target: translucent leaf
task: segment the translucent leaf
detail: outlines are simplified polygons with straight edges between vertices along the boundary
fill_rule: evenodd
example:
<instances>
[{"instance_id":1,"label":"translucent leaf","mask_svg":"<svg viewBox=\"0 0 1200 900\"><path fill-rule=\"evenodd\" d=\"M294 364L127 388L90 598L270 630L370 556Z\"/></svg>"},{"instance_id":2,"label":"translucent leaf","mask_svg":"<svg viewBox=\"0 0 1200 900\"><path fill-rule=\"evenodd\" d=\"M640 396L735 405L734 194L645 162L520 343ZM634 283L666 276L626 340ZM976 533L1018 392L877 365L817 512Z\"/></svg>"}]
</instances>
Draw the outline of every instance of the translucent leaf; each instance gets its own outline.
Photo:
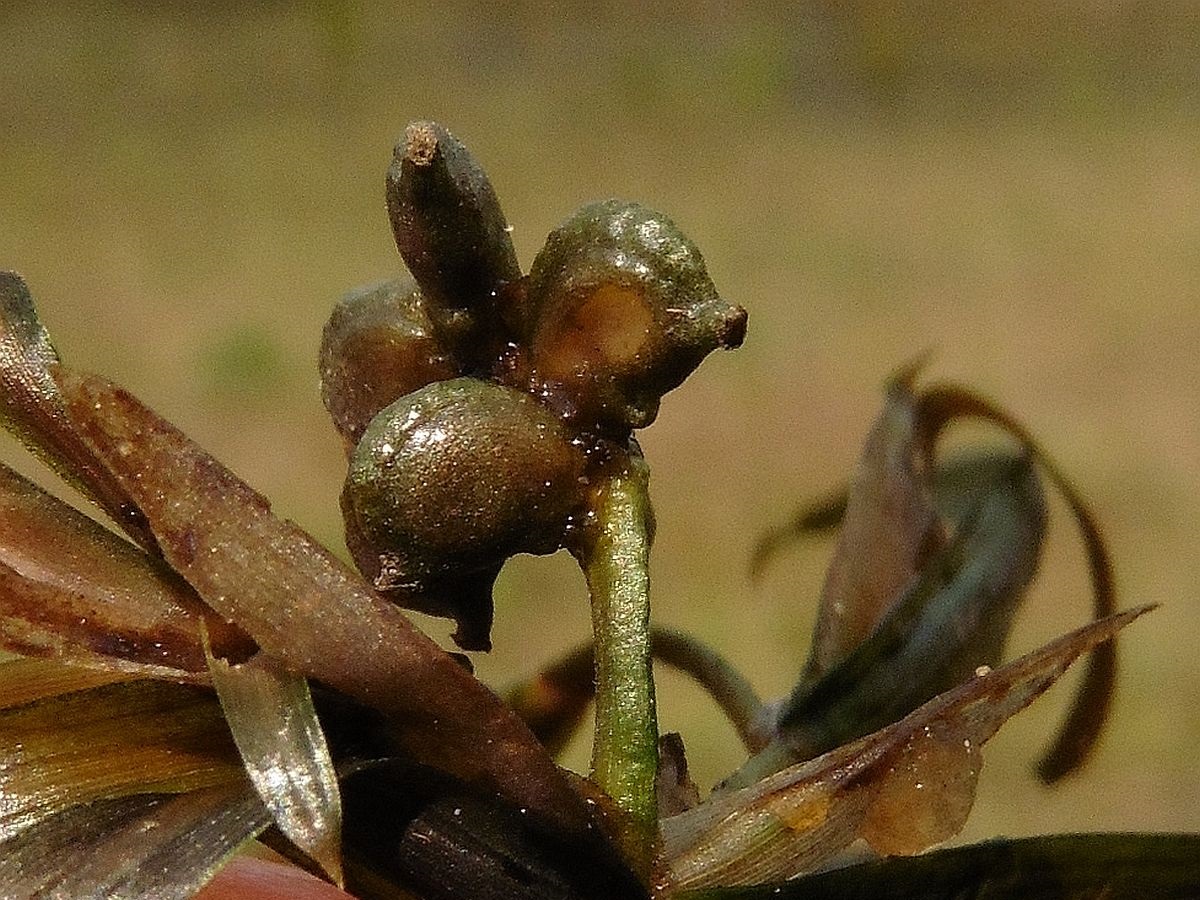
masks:
<instances>
[{"instance_id":1,"label":"translucent leaf","mask_svg":"<svg viewBox=\"0 0 1200 900\"><path fill-rule=\"evenodd\" d=\"M1024 588L1035 572L1045 519L1032 479L1006 478L1012 498L994 496L1007 488L995 465L977 456L983 467L935 464L936 442L949 424L964 418L984 419L1006 431L1064 494L1083 535L1092 577L1095 618L1106 616L1116 608L1110 561L1096 522L1078 492L1028 432L1007 413L972 392L954 385L938 385L916 392L914 385L917 364L903 371L889 384L886 407L868 438L845 505L844 522L821 599L812 652L803 678L780 712L781 732L801 722L804 734L780 735L769 754L736 780L740 784L879 725L893 712L903 712L903 696L912 706L945 686L946 675L968 670L1000 652ZM947 567L946 539L964 528L973 531L971 554L949 568L969 575L944 591L927 591L923 600L941 607L930 617L948 640L940 648L927 643L928 672L922 671L917 645L908 656L919 665L887 674L875 699L864 684L857 689L849 682L854 673L883 672L863 662L887 657L886 647L898 642L897 618L910 620L919 611L913 585ZM1072 708L1053 747L1038 768L1044 780L1053 781L1080 765L1094 744L1107 715L1115 676L1115 643L1109 642L1093 652ZM774 532L758 550L758 563L787 537L828 523L840 506L835 497L816 510L807 510L788 528ZM834 714L819 703L857 691L862 719L856 723L848 706ZM973 568L991 571L988 579L974 577ZM986 520L1001 515L995 526Z\"/></svg>"},{"instance_id":2,"label":"translucent leaf","mask_svg":"<svg viewBox=\"0 0 1200 900\"><path fill-rule=\"evenodd\" d=\"M945 527L937 515L929 475L931 460L921 452L916 439L921 427L911 383L916 373L915 367L900 374L889 384L884 411L868 436L858 467L851 481L845 516L822 592L805 679L812 680L832 667L870 635L928 556L945 544Z\"/></svg>"},{"instance_id":3,"label":"translucent leaf","mask_svg":"<svg viewBox=\"0 0 1200 900\"><path fill-rule=\"evenodd\" d=\"M749 787L714 795L694 809L663 821L664 850L674 886L681 889L747 884L786 879L814 869L861 837L879 852L910 854L949 838L963 826L972 803L981 760L980 748L1009 717L1025 707L1059 677L1076 657L1113 635L1148 608L1122 613L1081 628L1006 666L986 673L932 700L897 723L811 761L787 768Z\"/></svg>"},{"instance_id":4,"label":"translucent leaf","mask_svg":"<svg viewBox=\"0 0 1200 900\"><path fill-rule=\"evenodd\" d=\"M1018 897L1028 900L1162 900L1200 897L1200 834L1070 834L999 840L941 850L910 858L894 858L838 869L789 882L691 892L680 895L688 900L962 900L1008 900Z\"/></svg>"},{"instance_id":5,"label":"translucent leaf","mask_svg":"<svg viewBox=\"0 0 1200 900\"><path fill-rule=\"evenodd\" d=\"M936 480L939 505L955 511L951 520L960 523L950 544L925 560L919 573L900 594L873 633L818 679L802 681L777 711L774 740L728 781L730 786L745 786L793 762L811 758L900 719L928 699L968 679L978 666L999 664L1019 600L1036 570L1044 530L1045 510L1038 481L1029 460L1022 455L972 454L943 465Z\"/></svg>"},{"instance_id":6,"label":"translucent leaf","mask_svg":"<svg viewBox=\"0 0 1200 900\"><path fill-rule=\"evenodd\" d=\"M214 657L208 658L212 680L248 775L283 834L339 884L342 880L341 847L341 805L337 779L330 753L305 678L284 671L270 659L260 655L245 663L236 666Z\"/></svg>"},{"instance_id":7,"label":"translucent leaf","mask_svg":"<svg viewBox=\"0 0 1200 900\"><path fill-rule=\"evenodd\" d=\"M189 686L143 680L114 684L36 701L0 711L0 841L12 837L47 818L77 805L145 792L184 792L245 778L217 701L211 692Z\"/></svg>"},{"instance_id":8,"label":"translucent leaf","mask_svg":"<svg viewBox=\"0 0 1200 900\"><path fill-rule=\"evenodd\" d=\"M271 818L247 781L241 778L234 783L178 795L142 794L75 807L55 815L17 838L0 845L0 884L4 885L5 896L54 900L103 897L107 900L188 900L203 886L231 853L266 827Z\"/></svg>"},{"instance_id":9,"label":"translucent leaf","mask_svg":"<svg viewBox=\"0 0 1200 900\"><path fill-rule=\"evenodd\" d=\"M521 720L393 606L375 595L361 578L299 528L273 516L266 500L195 444L123 390L97 377L82 378L60 369L59 381L75 426L145 513L168 561L212 608L244 628L260 647L295 672L313 678L390 716L398 742L417 758L485 783L520 805L539 812L574 830L587 827L589 811Z\"/></svg>"},{"instance_id":10,"label":"translucent leaf","mask_svg":"<svg viewBox=\"0 0 1200 900\"><path fill-rule=\"evenodd\" d=\"M53 376L59 360L48 334L38 319L32 297L23 279L14 272L0 272L0 424L12 431L57 472L92 499L141 546L153 551L155 543L136 506L106 468L97 461L75 431Z\"/></svg>"},{"instance_id":11,"label":"translucent leaf","mask_svg":"<svg viewBox=\"0 0 1200 900\"><path fill-rule=\"evenodd\" d=\"M957 419L976 418L999 425L1017 439L1034 455L1066 500L1082 535L1092 583L1093 615L1097 620L1109 615L1116 609L1115 584L1107 549L1094 516L1079 491L1026 429L1005 411L973 392L952 384L942 384L925 389L920 398L920 416L924 422L925 440L930 447L947 424ZM1116 677L1116 642L1110 641L1098 647L1090 656L1082 681L1067 717L1050 749L1039 764L1038 771L1044 781L1053 782L1077 768L1087 757L1098 738L1109 711Z\"/></svg>"},{"instance_id":12,"label":"translucent leaf","mask_svg":"<svg viewBox=\"0 0 1200 900\"><path fill-rule=\"evenodd\" d=\"M77 665L70 665L51 659L35 659L17 658L0 663L0 710L26 705L38 700L78 691L82 691L129 679L129 675L123 673Z\"/></svg>"},{"instance_id":13,"label":"translucent leaf","mask_svg":"<svg viewBox=\"0 0 1200 900\"><path fill-rule=\"evenodd\" d=\"M54 656L114 670L177 680L205 681L207 677L197 626L204 620L220 653L243 657L253 646L246 637L207 608L193 590L160 560L149 555L0 464L0 647L27 656Z\"/></svg>"}]
</instances>

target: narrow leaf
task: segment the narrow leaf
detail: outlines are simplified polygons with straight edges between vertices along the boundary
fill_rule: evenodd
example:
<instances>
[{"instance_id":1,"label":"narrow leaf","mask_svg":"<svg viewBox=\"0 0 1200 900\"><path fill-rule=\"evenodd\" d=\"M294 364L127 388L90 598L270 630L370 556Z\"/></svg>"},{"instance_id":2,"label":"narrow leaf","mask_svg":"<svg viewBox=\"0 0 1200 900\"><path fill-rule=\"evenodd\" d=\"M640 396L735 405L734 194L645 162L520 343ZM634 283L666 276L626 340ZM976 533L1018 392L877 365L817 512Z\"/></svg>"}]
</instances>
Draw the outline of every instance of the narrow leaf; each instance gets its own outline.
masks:
<instances>
[{"instance_id":1,"label":"narrow leaf","mask_svg":"<svg viewBox=\"0 0 1200 900\"><path fill-rule=\"evenodd\" d=\"M93 801L149 792L184 792L243 778L242 768L214 695L200 688L143 680L114 684L32 702L0 712L0 840L8 839L56 813Z\"/></svg>"},{"instance_id":2,"label":"narrow leaf","mask_svg":"<svg viewBox=\"0 0 1200 900\"><path fill-rule=\"evenodd\" d=\"M487 784L520 805L547 816L569 829L585 828L590 818L586 807L521 720L392 605L377 596L361 578L299 528L272 515L267 501L194 443L123 390L97 377L82 378L60 370L60 383L76 426L146 514L169 562L215 610L241 626L266 652L294 671L320 681L391 716L399 743L417 758Z\"/></svg>"},{"instance_id":3,"label":"narrow leaf","mask_svg":"<svg viewBox=\"0 0 1200 900\"><path fill-rule=\"evenodd\" d=\"M986 673L934 699L895 724L815 759L783 770L751 786L713 796L699 807L663 821L664 850L676 889L738 885L783 880L814 869L861 837L879 853L909 855L949 838L963 826L971 807L981 761L980 748L1007 719L1030 703L1057 679L1072 661L1147 611L1148 607L1115 615L1077 630L1008 665Z\"/></svg>"},{"instance_id":4,"label":"narrow leaf","mask_svg":"<svg viewBox=\"0 0 1200 900\"><path fill-rule=\"evenodd\" d=\"M283 834L319 865L338 884L342 883L341 856L341 805L336 774L305 678L286 672L262 654L238 666L209 655L209 666L213 683L247 773Z\"/></svg>"},{"instance_id":5,"label":"narrow leaf","mask_svg":"<svg viewBox=\"0 0 1200 900\"><path fill-rule=\"evenodd\" d=\"M0 663L0 710L21 706L42 699L94 688L129 679L128 674L78 665L70 665L51 659L16 658Z\"/></svg>"},{"instance_id":6,"label":"narrow leaf","mask_svg":"<svg viewBox=\"0 0 1200 900\"><path fill-rule=\"evenodd\" d=\"M76 807L56 815L12 841L0 844L0 880L6 896L50 900L102 897L106 900L189 900L239 846L258 834L270 823L270 816L247 781L241 779L233 783L179 795L143 794Z\"/></svg>"},{"instance_id":7,"label":"narrow leaf","mask_svg":"<svg viewBox=\"0 0 1200 900\"><path fill-rule=\"evenodd\" d=\"M105 467L97 460L75 432L52 373L60 361L48 334L38 318L32 297L23 279L14 272L0 272L0 424L14 433L37 455L70 483L96 502L134 541L153 552L155 542L137 507Z\"/></svg>"},{"instance_id":8,"label":"narrow leaf","mask_svg":"<svg viewBox=\"0 0 1200 900\"><path fill-rule=\"evenodd\" d=\"M1190 900L1200 895L1200 834L1068 834L999 840L941 850L909 858L894 858L838 869L789 882L685 893L686 900L960 900L968 897L974 900L1114 900Z\"/></svg>"},{"instance_id":9,"label":"narrow leaf","mask_svg":"<svg viewBox=\"0 0 1200 900\"><path fill-rule=\"evenodd\" d=\"M210 610L189 586L163 563L0 464L0 648L29 656L53 656L100 668L175 680L205 681L207 676L197 628L204 621L220 653L244 657L254 646L244 635Z\"/></svg>"},{"instance_id":10,"label":"narrow leaf","mask_svg":"<svg viewBox=\"0 0 1200 900\"><path fill-rule=\"evenodd\" d=\"M1028 458L997 453L966 455L940 467L936 481L940 507L952 510L959 525L950 544L925 562L917 577L898 597L876 630L836 665L815 681L802 681L778 709L774 741L726 782L728 786L746 786L785 766L816 756L896 721L922 703L968 679L979 665L998 666L1018 603L1037 566L1045 522L1045 509L1036 475Z\"/></svg>"},{"instance_id":11,"label":"narrow leaf","mask_svg":"<svg viewBox=\"0 0 1200 900\"><path fill-rule=\"evenodd\" d=\"M1110 615L1116 608L1116 591L1111 562L1097 523L1088 505L1074 485L1021 424L999 407L971 391L952 384L941 384L925 390L920 399L925 443L931 448L946 425L955 419L976 418L999 425L1024 444L1036 458L1062 494L1075 518L1083 539L1092 582L1093 616L1097 619ZM1052 746L1039 764L1038 773L1045 782L1053 782L1079 767L1094 747L1108 715L1116 678L1116 642L1110 641L1100 646L1092 653L1072 706Z\"/></svg>"},{"instance_id":12,"label":"narrow leaf","mask_svg":"<svg viewBox=\"0 0 1200 900\"><path fill-rule=\"evenodd\" d=\"M844 519L822 592L805 679L811 681L834 666L870 635L920 568L924 560L945 544L945 529L938 516L929 479L932 459L917 450L916 439L921 425L911 383L916 373L915 367L898 374L888 386L885 409L871 431L850 486Z\"/></svg>"}]
</instances>

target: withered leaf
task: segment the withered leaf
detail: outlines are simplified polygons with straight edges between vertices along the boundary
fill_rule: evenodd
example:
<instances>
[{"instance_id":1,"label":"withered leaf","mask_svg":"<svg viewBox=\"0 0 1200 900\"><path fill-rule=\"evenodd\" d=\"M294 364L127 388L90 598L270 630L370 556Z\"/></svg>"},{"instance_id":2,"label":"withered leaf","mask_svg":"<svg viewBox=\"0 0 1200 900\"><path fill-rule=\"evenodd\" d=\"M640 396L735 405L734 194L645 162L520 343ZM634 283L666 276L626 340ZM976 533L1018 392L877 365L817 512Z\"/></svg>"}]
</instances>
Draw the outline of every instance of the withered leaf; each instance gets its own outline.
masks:
<instances>
[{"instance_id":1,"label":"withered leaf","mask_svg":"<svg viewBox=\"0 0 1200 900\"><path fill-rule=\"evenodd\" d=\"M999 664L1021 594L1035 573L1044 530L1045 508L1036 475L1027 457L998 452L966 454L940 466L934 482L939 505L958 526L950 544L927 559L916 577L900 594L874 631L838 663L814 681L802 680L776 713L774 741L726 782L731 786L745 786L793 762L811 758L897 720L932 697L968 679L978 666Z\"/></svg>"},{"instance_id":2,"label":"withered leaf","mask_svg":"<svg viewBox=\"0 0 1200 900\"><path fill-rule=\"evenodd\" d=\"M993 403L973 392L953 384L938 384L923 391L920 400L920 416L924 424L924 440L930 449L946 425L956 419L974 418L993 423L1006 430L1032 453L1065 499L1075 519L1084 542L1092 584L1093 616L1097 619L1110 615L1116 609L1115 582L1107 549L1094 516L1079 491L1023 425ZM1053 782L1080 766L1095 744L1109 712L1116 675L1116 642L1111 640L1093 650L1069 713L1052 746L1039 763L1038 773L1045 782Z\"/></svg>"},{"instance_id":3,"label":"withered leaf","mask_svg":"<svg viewBox=\"0 0 1200 900\"><path fill-rule=\"evenodd\" d=\"M739 885L787 879L817 867L861 837L881 853L912 854L952 836L962 827L972 804L981 760L980 748L1006 720L1042 693L1074 660L1148 610L1148 606L1094 622L996 670L990 671L937 697L893 725L808 762L787 768L749 787L715 795L695 809L662 821L664 848L675 889Z\"/></svg>"},{"instance_id":4,"label":"withered leaf","mask_svg":"<svg viewBox=\"0 0 1200 900\"><path fill-rule=\"evenodd\" d=\"M130 537L147 550L155 551L154 539L136 507L105 466L96 459L75 431L52 373L60 361L46 330L39 320L32 297L23 279L16 272L0 272L0 423L23 440L30 449L70 483L96 502Z\"/></svg>"},{"instance_id":5,"label":"withered leaf","mask_svg":"<svg viewBox=\"0 0 1200 900\"><path fill-rule=\"evenodd\" d=\"M921 425L911 385L916 373L915 367L898 374L888 386L886 407L869 435L851 484L844 519L822 592L805 679L812 680L826 672L869 636L922 566L922 562L945 543L945 529L936 512L929 475L932 460L914 449Z\"/></svg>"},{"instance_id":6,"label":"withered leaf","mask_svg":"<svg viewBox=\"0 0 1200 900\"><path fill-rule=\"evenodd\" d=\"M1200 896L1200 834L1073 834L991 840L984 843L945 849L914 857L888 859L850 866L785 883L684 893L687 900L963 900L1012 900L1015 896L1032 900L1183 900Z\"/></svg>"},{"instance_id":7,"label":"withered leaf","mask_svg":"<svg viewBox=\"0 0 1200 900\"><path fill-rule=\"evenodd\" d=\"M993 465L981 459L984 468L935 463L936 444L949 423L967 417L993 422L1015 439L1059 488L1075 516L1085 542L1092 579L1095 618L1101 618L1115 610L1115 594L1108 552L1084 500L1029 433L1007 413L970 391L954 385L938 385L916 392L914 382L918 366L912 365L890 381L885 409L868 439L848 497L844 523L821 600L812 653L800 683L781 709L778 738L769 753L735 779L740 784L870 729L946 687L945 677L992 660L1001 650L1023 591L1035 573L1045 521L1034 478L1007 478L1008 500L999 495L1007 488ZM1093 653L1071 711L1038 772L1051 782L1082 764L1106 719L1115 674L1115 642L1107 642ZM909 659L918 663L925 652L929 666L887 673L873 663L899 651L900 621L910 621L915 612L940 625L946 643L910 648ZM946 568L945 542L951 534L973 530L972 548L957 567L967 575L954 583L947 577L947 590L915 592L916 584ZM853 677L876 672L876 694L866 682L855 687ZM826 524L822 515L805 515L799 525ZM835 711L826 705L853 696L859 699ZM781 540L779 531L765 545L772 553ZM922 602L940 607L924 613ZM830 503L824 513L836 512L837 503Z\"/></svg>"},{"instance_id":8,"label":"withered leaf","mask_svg":"<svg viewBox=\"0 0 1200 900\"><path fill-rule=\"evenodd\" d=\"M9 839L49 817L78 805L140 793L183 792L244 779L242 768L215 697L203 688L139 679L39 700L0 711L0 841Z\"/></svg>"},{"instance_id":9,"label":"withered leaf","mask_svg":"<svg viewBox=\"0 0 1200 900\"><path fill-rule=\"evenodd\" d=\"M68 664L52 659L26 658L15 658L0 663L0 710L21 706L43 699L103 686L108 684L131 679L130 675L115 671Z\"/></svg>"},{"instance_id":10,"label":"withered leaf","mask_svg":"<svg viewBox=\"0 0 1200 900\"><path fill-rule=\"evenodd\" d=\"M0 844L0 880L6 896L45 900L103 897L107 900L189 900L212 876L229 855L268 826L271 817L245 778L228 784L177 795L141 794L71 808L41 823L14 840Z\"/></svg>"},{"instance_id":11,"label":"withered leaf","mask_svg":"<svg viewBox=\"0 0 1200 900\"><path fill-rule=\"evenodd\" d=\"M287 671L263 654L236 666L209 655L209 665L213 684L248 775L282 833L338 883L342 882L341 843L341 803L335 768L305 678Z\"/></svg>"},{"instance_id":12,"label":"withered leaf","mask_svg":"<svg viewBox=\"0 0 1200 900\"><path fill-rule=\"evenodd\" d=\"M90 666L175 680L202 681L208 680L198 632L199 622L205 622L219 653L243 657L254 647L250 641L207 607L188 584L159 559L150 556L4 466L0 465L0 648L29 656L53 656Z\"/></svg>"},{"instance_id":13,"label":"withered leaf","mask_svg":"<svg viewBox=\"0 0 1200 900\"><path fill-rule=\"evenodd\" d=\"M267 500L129 393L97 377L82 377L60 369L57 376L74 425L147 517L167 559L211 607L243 628L266 652L297 673L316 679L391 716L399 743L418 759L487 785L518 804L574 830L586 828L589 818L586 807L521 720L394 607L374 594L365 582L301 529L272 515Z\"/></svg>"}]
</instances>

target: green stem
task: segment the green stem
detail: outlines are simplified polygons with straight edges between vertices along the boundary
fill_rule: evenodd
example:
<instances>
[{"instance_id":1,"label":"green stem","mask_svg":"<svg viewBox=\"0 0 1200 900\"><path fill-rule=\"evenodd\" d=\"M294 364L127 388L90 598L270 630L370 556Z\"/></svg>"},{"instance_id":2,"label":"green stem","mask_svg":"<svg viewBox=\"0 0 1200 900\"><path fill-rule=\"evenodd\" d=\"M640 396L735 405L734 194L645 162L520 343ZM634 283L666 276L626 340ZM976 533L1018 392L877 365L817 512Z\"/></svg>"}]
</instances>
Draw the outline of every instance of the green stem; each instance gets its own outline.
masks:
<instances>
[{"instance_id":1,"label":"green stem","mask_svg":"<svg viewBox=\"0 0 1200 900\"><path fill-rule=\"evenodd\" d=\"M625 847L633 863L648 871L657 838L656 780L658 763L658 738L649 633L649 556L654 526L648 491L648 467L640 456L630 456L628 467L608 477L594 492L590 511L593 520L585 536L580 554L591 597L596 673L596 709L591 778L631 820Z\"/></svg>"}]
</instances>

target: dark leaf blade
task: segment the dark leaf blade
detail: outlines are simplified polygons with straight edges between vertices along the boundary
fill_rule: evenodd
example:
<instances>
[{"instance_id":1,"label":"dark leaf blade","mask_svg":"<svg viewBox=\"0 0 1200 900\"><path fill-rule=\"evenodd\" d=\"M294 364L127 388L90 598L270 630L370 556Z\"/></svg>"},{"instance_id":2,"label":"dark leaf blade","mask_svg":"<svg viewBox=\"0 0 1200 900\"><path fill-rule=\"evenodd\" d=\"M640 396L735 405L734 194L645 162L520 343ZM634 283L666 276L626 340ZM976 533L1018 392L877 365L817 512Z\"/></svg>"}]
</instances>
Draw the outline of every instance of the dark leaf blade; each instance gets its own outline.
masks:
<instances>
[{"instance_id":1,"label":"dark leaf blade","mask_svg":"<svg viewBox=\"0 0 1200 900\"><path fill-rule=\"evenodd\" d=\"M141 679L39 700L0 712L0 828L0 840L12 838L50 816L80 804L148 792L184 792L244 779L243 771L214 695L199 688Z\"/></svg>"},{"instance_id":2,"label":"dark leaf blade","mask_svg":"<svg viewBox=\"0 0 1200 900\"><path fill-rule=\"evenodd\" d=\"M1045 507L1036 474L1026 456L993 453L964 455L941 466L934 480L940 505L960 522L951 543L926 561L917 577L899 596L875 631L821 678L802 682L777 710L774 741L729 780L729 786L745 786L793 762L808 759L897 721L922 703L964 681L981 665L998 666L1018 604L1037 567L1045 525Z\"/></svg>"},{"instance_id":3,"label":"dark leaf blade","mask_svg":"<svg viewBox=\"0 0 1200 900\"><path fill-rule=\"evenodd\" d=\"M341 844L341 799L334 765L305 679L284 670L262 655L236 666L210 655L209 664L213 684L249 778L283 834L340 885L342 881Z\"/></svg>"},{"instance_id":4,"label":"dark leaf blade","mask_svg":"<svg viewBox=\"0 0 1200 900\"><path fill-rule=\"evenodd\" d=\"M190 900L238 847L261 832L270 823L270 816L248 782L243 781L178 795L143 794L72 808L46 821L12 841L0 845L0 881L8 896L27 898L68 898L103 897L107 900Z\"/></svg>"},{"instance_id":5,"label":"dark leaf blade","mask_svg":"<svg viewBox=\"0 0 1200 900\"><path fill-rule=\"evenodd\" d=\"M70 483L96 502L134 541L151 552L155 549L154 539L128 495L102 464L97 461L75 432L53 375L60 361L46 330L38 319L33 299L23 279L14 272L0 272L0 424L14 433L37 455Z\"/></svg>"},{"instance_id":6,"label":"dark leaf blade","mask_svg":"<svg viewBox=\"0 0 1200 900\"><path fill-rule=\"evenodd\" d=\"M168 560L210 606L242 627L265 651L296 672L318 680L388 715L395 724L397 740L415 757L490 786L517 803L575 831L587 827L590 817L584 804L521 720L392 605L374 594L364 581L299 528L272 515L267 501L208 454L126 392L97 377L83 378L61 371L60 382L76 427L146 514Z\"/></svg>"},{"instance_id":7,"label":"dark leaf blade","mask_svg":"<svg viewBox=\"0 0 1200 900\"><path fill-rule=\"evenodd\" d=\"M1075 659L1147 611L1148 607L1121 613L1079 629L1011 663L982 675L932 700L892 726L808 762L782 770L749 787L714 795L694 809L663 821L664 850L676 889L739 885L787 879L819 867L860 837L879 852L908 855L949 838L962 827L973 802L982 746L1007 719L1024 708L1052 684Z\"/></svg>"},{"instance_id":8,"label":"dark leaf blade","mask_svg":"<svg viewBox=\"0 0 1200 900\"><path fill-rule=\"evenodd\" d=\"M159 559L150 556L4 466L0 465L0 647L26 656L52 656L87 665L153 677L202 682L207 679L198 626L204 621L220 653L236 657L246 655L254 645L241 633L211 611L188 585Z\"/></svg>"},{"instance_id":9,"label":"dark leaf blade","mask_svg":"<svg viewBox=\"0 0 1200 900\"><path fill-rule=\"evenodd\" d=\"M750 576L754 580L759 579L771 563L784 549L807 536L822 534L838 527L845 517L849 499L846 489L837 489L799 509L787 523L771 529L761 536L754 546L749 567Z\"/></svg>"},{"instance_id":10,"label":"dark leaf blade","mask_svg":"<svg viewBox=\"0 0 1200 900\"><path fill-rule=\"evenodd\" d=\"M1200 834L1069 834L994 841L940 850L910 858L893 858L847 867L787 882L683 893L685 900L958 900L967 896L976 900L1098 900L1190 900L1200 895Z\"/></svg>"},{"instance_id":11,"label":"dark leaf blade","mask_svg":"<svg viewBox=\"0 0 1200 900\"><path fill-rule=\"evenodd\" d=\"M1082 495L1023 425L993 403L968 390L952 384L934 385L922 393L920 402L926 445L931 449L938 436L948 423L958 418L975 418L997 424L1017 439L1034 455L1066 500L1080 530L1086 552L1092 584L1093 618L1100 619L1112 614L1116 607L1116 590L1111 561L1097 522ZM1038 765L1039 776L1046 782L1054 782L1082 765L1095 745L1109 712L1116 679L1117 652L1115 640L1097 647L1090 657L1082 680L1067 716L1053 744Z\"/></svg>"},{"instance_id":12,"label":"dark leaf blade","mask_svg":"<svg viewBox=\"0 0 1200 900\"><path fill-rule=\"evenodd\" d=\"M917 400L911 387L918 367L912 366L899 374L888 384L885 408L868 437L857 468L851 482L842 525L821 595L817 620L805 678L810 681L832 668L872 633L907 584L916 576L924 559L945 544L945 530L937 514L929 478L931 460L918 444L920 424Z\"/></svg>"},{"instance_id":13,"label":"dark leaf blade","mask_svg":"<svg viewBox=\"0 0 1200 900\"><path fill-rule=\"evenodd\" d=\"M644 900L648 893L611 846L591 835L582 839L553 827L494 796L430 768L391 759L359 770L344 779L347 884L350 891L376 897L409 896L395 892L405 889L426 900Z\"/></svg>"}]
</instances>

